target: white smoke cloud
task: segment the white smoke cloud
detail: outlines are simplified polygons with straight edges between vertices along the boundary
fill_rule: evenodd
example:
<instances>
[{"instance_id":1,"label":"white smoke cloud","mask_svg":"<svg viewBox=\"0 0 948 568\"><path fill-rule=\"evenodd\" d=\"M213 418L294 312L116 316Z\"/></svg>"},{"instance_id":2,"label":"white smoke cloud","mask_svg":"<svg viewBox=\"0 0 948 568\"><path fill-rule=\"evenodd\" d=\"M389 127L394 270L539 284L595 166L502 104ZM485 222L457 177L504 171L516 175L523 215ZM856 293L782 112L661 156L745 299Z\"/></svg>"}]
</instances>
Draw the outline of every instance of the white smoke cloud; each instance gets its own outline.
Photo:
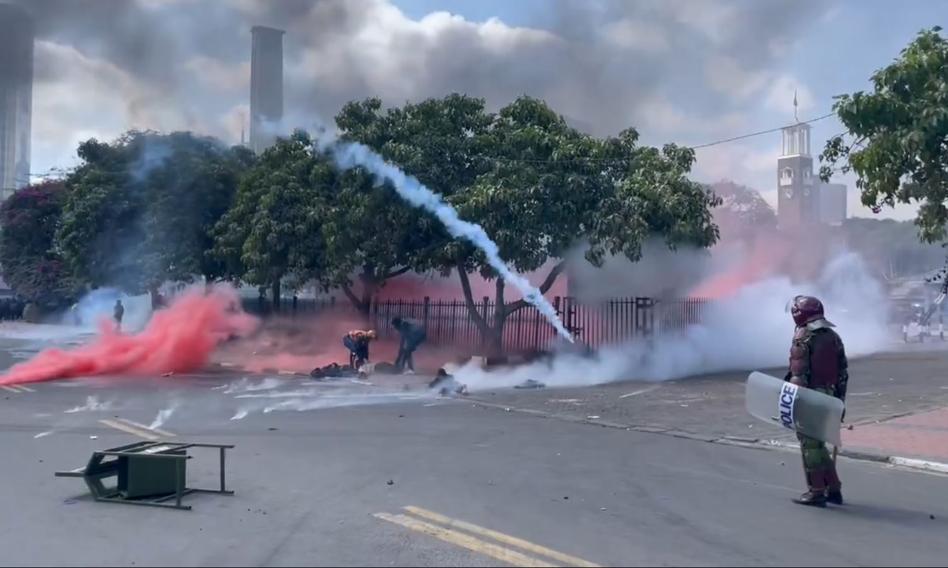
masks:
<instances>
[{"instance_id":1,"label":"white smoke cloud","mask_svg":"<svg viewBox=\"0 0 948 568\"><path fill-rule=\"evenodd\" d=\"M70 414L82 412L100 412L109 410L113 408L114 404L112 401L101 402L96 396L88 396L84 405L77 406L63 412Z\"/></svg>"},{"instance_id":2,"label":"white smoke cloud","mask_svg":"<svg viewBox=\"0 0 948 568\"><path fill-rule=\"evenodd\" d=\"M89 332L98 330L98 326L103 320L112 322L116 300L121 300L124 307L122 326L122 331L136 331L144 328L151 316L151 299L149 295L128 296L113 288L100 288L88 293L79 300L74 307L65 311L61 317L62 323L66 325L77 326L82 330Z\"/></svg>"},{"instance_id":3,"label":"white smoke cloud","mask_svg":"<svg viewBox=\"0 0 948 568\"><path fill-rule=\"evenodd\" d=\"M814 282L798 284L785 277L777 277L749 284L727 299L713 303L705 311L702 324L690 327L681 334L658 335L650 339L601 349L594 359L573 355L560 355L549 364L541 362L509 370L488 372L473 365L464 366L454 375L472 391L514 386L531 378L556 387L591 385L625 380L660 381L729 370L746 371L786 365L794 324L786 310L787 302L797 294L815 295L824 302L828 319L836 324L850 357L870 354L881 350L891 338L887 329L887 299L883 288L869 273L864 261L856 254L844 252L833 258Z\"/></svg>"},{"instance_id":4,"label":"white smoke cloud","mask_svg":"<svg viewBox=\"0 0 948 568\"><path fill-rule=\"evenodd\" d=\"M182 404L179 402L173 402L169 407L160 410L156 416L156 417L148 427L150 429L154 429L162 427L178 409Z\"/></svg>"}]
</instances>

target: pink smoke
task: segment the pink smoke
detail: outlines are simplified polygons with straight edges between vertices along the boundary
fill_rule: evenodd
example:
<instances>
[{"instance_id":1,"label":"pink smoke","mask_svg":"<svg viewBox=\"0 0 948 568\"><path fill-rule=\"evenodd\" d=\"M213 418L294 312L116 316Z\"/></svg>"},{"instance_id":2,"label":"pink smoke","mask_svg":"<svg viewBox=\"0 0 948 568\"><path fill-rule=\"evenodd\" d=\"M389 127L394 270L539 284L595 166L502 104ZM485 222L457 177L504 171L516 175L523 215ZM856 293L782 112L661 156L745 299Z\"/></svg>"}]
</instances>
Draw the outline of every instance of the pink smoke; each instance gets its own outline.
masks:
<instances>
[{"instance_id":1,"label":"pink smoke","mask_svg":"<svg viewBox=\"0 0 948 568\"><path fill-rule=\"evenodd\" d=\"M85 376L119 374L126 375L151 376L169 373L184 373L199 370L207 364L214 349L230 337L247 335L257 327L259 321L241 310L238 295L231 287L218 286L208 290L192 289L180 296L166 309L155 313L145 330L135 336L118 333L108 320L100 324L101 335L93 342L73 350L50 349L43 351L31 360L12 367L6 375L0 377L0 385L35 382Z\"/></svg>"}]
</instances>

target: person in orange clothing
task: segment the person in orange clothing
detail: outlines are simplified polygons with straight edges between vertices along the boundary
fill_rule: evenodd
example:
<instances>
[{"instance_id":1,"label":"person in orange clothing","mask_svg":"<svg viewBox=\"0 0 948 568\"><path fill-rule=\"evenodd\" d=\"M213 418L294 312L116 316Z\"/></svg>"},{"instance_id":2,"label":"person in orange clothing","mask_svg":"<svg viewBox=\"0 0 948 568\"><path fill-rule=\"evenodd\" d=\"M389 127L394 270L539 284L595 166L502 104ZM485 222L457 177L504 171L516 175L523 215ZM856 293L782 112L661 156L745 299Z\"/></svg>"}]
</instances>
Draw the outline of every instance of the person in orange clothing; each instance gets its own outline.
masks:
<instances>
[{"instance_id":1,"label":"person in orange clothing","mask_svg":"<svg viewBox=\"0 0 948 568\"><path fill-rule=\"evenodd\" d=\"M352 330L345 335L343 339L343 344L350 352L350 364L352 368L357 370L369 361L369 343L377 338L376 330Z\"/></svg>"}]
</instances>

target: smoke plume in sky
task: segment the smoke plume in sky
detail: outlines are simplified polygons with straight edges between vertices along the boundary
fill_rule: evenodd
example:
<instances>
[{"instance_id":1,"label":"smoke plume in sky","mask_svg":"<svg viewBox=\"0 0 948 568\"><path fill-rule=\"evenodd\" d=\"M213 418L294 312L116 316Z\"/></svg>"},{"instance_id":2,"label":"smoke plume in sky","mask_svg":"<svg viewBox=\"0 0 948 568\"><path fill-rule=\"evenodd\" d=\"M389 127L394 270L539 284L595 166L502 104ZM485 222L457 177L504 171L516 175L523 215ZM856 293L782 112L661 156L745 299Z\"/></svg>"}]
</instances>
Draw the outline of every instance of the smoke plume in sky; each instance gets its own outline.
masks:
<instances>
[{"instance_id":1,"label":"smoke plume in sky","mask_svg":"<svg viewBox=\"0 0 948 568\"><path fill-rule=\"evenodd\" d=\"M457 92L484 97L494 109L523 93L543 98L580 128L602 136L632 125L643 131L645 142L695 144L784 123L792 118L791 95L798 90L802 117L827 111L833 95L865 87L869 73L896 54L920 27L934 23L948 11L942 2L920 0L892 15L891 4L874 0L769 0L568 0L515 6L505 2L446 2L444 11L425 11L409 0L11 0L27 9L37 21L34 103L34 173L74 163L76 142L92 136L108 139L129 128L188 129L237 142L249 116L250 26L260 24L285 28L285 85L287 113L332 118L345 101L377 96L390 105ZM725 176L769 192L773 188L777 136L700 150L696 174L710 182ZM814 141L834 134L839 125L830 120L815 129ZM816 53L849 59L831 62ZM829 73L829 64L844 70Z\"/></svg>"}]
</instances>

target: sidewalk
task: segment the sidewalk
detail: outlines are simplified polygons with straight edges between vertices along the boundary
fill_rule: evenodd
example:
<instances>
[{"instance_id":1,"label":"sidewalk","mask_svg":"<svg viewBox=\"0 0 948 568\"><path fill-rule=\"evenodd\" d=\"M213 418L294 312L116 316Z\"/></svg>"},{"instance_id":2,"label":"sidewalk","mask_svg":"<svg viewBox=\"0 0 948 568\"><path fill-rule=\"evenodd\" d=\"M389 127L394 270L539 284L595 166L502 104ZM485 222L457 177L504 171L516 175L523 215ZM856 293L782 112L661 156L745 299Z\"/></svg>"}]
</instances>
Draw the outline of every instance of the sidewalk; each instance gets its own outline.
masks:
<instances>
[{"instance_id":1,"label":"sidewalk","mask_svg":"<svg viewBox=\"0 0 948 568\"><path fill-rule=\"evenodd\" d=\"M742 443L796 443L793 432L754 419L745 410L743 393L747 372L735 372L657 383L620 383L568 389L501 390L473 393L470 398L493 406L563 419L683 436L709 441L728 441ZM887 353L852 361L846 421L848 426L843 433L843 449L846 454L869 454L880 460L893 456L948 462L948 351L939 350ZM782 375L777 369L770 374Z\"/></svg>"},{"instance_id":2,"label":"sidewalk","mask_svg":"<svg viewBox=\"0 0 948 568\"><path fill-rule=\"evenodd\" d=\"M919 413L874 424L863 425L851 431L845 430L843 434L843 444L846 449L886 455L948 463L948 407L937 410Z\"/></svg>"}]
</instances>

